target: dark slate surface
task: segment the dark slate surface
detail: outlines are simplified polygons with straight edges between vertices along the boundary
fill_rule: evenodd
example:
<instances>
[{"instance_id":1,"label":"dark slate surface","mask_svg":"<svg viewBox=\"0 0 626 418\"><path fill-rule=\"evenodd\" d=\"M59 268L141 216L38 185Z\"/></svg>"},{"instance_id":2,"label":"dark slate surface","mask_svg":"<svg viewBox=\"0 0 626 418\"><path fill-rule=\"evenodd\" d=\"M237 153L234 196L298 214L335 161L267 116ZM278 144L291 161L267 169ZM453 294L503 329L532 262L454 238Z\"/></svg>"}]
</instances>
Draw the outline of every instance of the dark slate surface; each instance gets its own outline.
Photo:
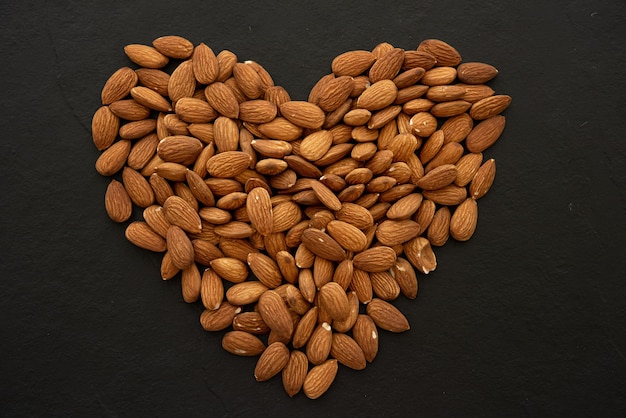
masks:
<instances>
[{"instance_id":1,"label":"dark slate surface","mask_svg":"<svg viewBox=\"0 0 626 418\"><path fill-rule=\"evenodd\" d=\"M625 416L626 404L625 221L625 146L624 6L619 1L573 1L559 6L541 2L366 1L358 2L185 2L146 1L64 2L2 2L0 9L1 84L0 121L1 236L2 244L0 411L1 416L493 416ZM371 49L380 41L411 50L424 38L441 38L456 47L467 61L487 61L501 70L492 88L513 97L503 138L484 154L498 161L496 181L488 196L481 200L478 231L468 243L450 243L437 251L439 268L421 281L417 301L397 300L413 326L409 334L382 333L379 357L361 373L342 368L332 389L318 401L285 397L279 378L263 384L253 381L254 359L234 357L220 349L220 333L208 334L198 325L200 306L183 303L178 280L164 282L159 279L159 256L134 247L124 239L123 228L109 221L102 205L107 181L92 168L99 153L91 143L90 125L103 83L114 70L128 63L121 49L128 43L147 43L164 34L178 34L262 63L294 99L305 99L316 79L329 72L332 57L350 49Z\"/></svg>"}]
</instances>

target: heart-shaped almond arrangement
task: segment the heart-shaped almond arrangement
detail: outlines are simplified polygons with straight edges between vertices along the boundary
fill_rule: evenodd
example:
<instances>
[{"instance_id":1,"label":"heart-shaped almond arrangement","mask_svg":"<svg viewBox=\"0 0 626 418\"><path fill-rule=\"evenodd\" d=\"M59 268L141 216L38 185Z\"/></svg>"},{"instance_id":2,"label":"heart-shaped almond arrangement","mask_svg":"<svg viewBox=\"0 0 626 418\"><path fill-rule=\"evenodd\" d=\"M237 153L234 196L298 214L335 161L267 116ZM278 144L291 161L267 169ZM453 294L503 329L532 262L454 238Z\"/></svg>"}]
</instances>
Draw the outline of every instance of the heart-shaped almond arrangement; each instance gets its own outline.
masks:
<instances>
[{"instance_id":1,"label":"heart-shaped almond arrangement","mask_svg":"<svg viewBox=\"0 0 626 418\"><path fill-rule=\"evenodd\" d=\"M450 237L463 242L472 236L477 224L477 202L489 189L495 177L495 162L482 154L500 137L506 123L503 115L512 98L496 94L486 83L499 73L492 65L476 62L461 63L461 56L452 46L440 40L426 39L414 50L405 50L382 42L371 51L357 50L340 54L331 63L332 72L318 80L306 101L293 101L285 89L275 85L269 73L255 61L239 62L235 53L225 50L215 55L210 47L176 36L163 36L148 45L127 45L124 52L138 68L123 67L112 74L102 89L102 103L92 120L93 142L102 153L95 164L99 174L113 176L105 195L106 212L114 222L127 223L125 237L140 248L163 253L161 275L165 281L179 276L184 301L204 304L199 324L207 331L223 331L222 348L238 356L259 356L253 376L261 382L281 373L284 389L290 397L302 390L308 398L318 398L332 385L340 364L360 371L377 356L379 329L397 333L409 330L407 319L391 302L401 295L412 300L418 295L417 272L425 275L437 267L433 246L443 246ZM142 220L131 220L134 205L144 210Z\"/></svg>"}]
</instances>

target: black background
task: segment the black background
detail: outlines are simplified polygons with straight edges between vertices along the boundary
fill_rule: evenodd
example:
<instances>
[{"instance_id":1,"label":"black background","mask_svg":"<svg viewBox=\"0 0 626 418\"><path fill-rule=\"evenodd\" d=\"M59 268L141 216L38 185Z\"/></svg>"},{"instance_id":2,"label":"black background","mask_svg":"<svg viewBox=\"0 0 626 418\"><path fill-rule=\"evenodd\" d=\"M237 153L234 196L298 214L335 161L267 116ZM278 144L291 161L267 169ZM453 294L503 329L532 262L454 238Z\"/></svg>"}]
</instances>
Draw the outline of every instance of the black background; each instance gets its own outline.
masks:
<instances>
[{"instance_id":1,"label":"black background","mask_svg":"<svg viewBox=\"0 0 626 418\"><path fill-rule=\"evenodd\" d=\"M623 416L626 412L625 207L625 7L621 1L516 2L407 1L385 2L201 2L131 1L86 2L65 0L4 2L0 6L0 82L1 230L2 242L0 415L7 416L407 416ZM501 73L491 84L496 92L513 96L503 137L484 154L497 160L498 174L490 193L479 202L479 228L467 243L450 243L436 250L439 266L429 277L420 277L420 294L415 302L400 298L396 303L409 319L413 329L402 335L382 333L379 356L361 373L342 368L332 389L317 401L284 395L279 377L262 384L252 378L255 359L232 356L220 348L221 333L207 334L199 325L200 306L183 303L178 280L163 282L159 277L160 256L131 246L124 238L123 227L108 220L102 200L108 180L96 174L94 163L99 154L90 139L91 116L99 106L100 90L111 72L129 63L122 51L127 43L146 43L169 33L261 63L294 99L306 99L310 87L329 70L332 57L351 49L371 49L381 41L412 50L425 38L441 38L457 48L465 60L494 64Z\"/></svg>"}]
</instances>

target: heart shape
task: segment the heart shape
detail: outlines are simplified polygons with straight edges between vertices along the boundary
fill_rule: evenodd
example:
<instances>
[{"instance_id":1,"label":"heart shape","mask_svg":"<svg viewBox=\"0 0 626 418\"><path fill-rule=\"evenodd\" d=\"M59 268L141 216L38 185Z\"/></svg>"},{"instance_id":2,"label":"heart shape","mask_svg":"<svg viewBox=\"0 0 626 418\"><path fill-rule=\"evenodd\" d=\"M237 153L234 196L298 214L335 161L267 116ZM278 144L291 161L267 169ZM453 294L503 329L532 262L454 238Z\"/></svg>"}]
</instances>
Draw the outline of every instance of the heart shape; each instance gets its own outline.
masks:
<instances>
[{"instance_id":1,"label":"heart shape","mask_svg":"<svg viewBox=\"0 0 626 418\"><path fill-rule=\"evenodd\" d=\"M433 247L445 245L449 238L464 242L474 234L478 216L477 200L487 193L495 177L495 160L483 158L483 152L497 141L505 126L504 112L512 98L497 94L485 84L499 73L491 65L475 62L462 63L460 54L449 44L435 39L424 40L415 50L404 50L383 42L370 51L349 51L333 59L330 73L317 81L306 101L293 101L262 66L252 61L240 62L230 50L215 54L210 47L176 36L163 36L149 45L127 45L125 55L140 68L121 67L106 81L101 94L102 105L92 117L93 142L102 153L95 164L99 174L113 177L104 196L107 213L113 221L126 224L126 238L143 249L163 253L161 272L164 281L180 276L183 300L204 305L200 323L206 331L224 331L222 347L235 355L259 356L254 377L261 382L281 373L285 390L290 397L302 390L308 398L318 398L332 385L340 364L360 371L377 356L379 328L389 332L407 332L410 322L391 302L401 295L415 300L418 290L417 274L427 274L437 266ZM143 209L143 219L132 220L133 205Z\"/></svg>"}]
</instances>

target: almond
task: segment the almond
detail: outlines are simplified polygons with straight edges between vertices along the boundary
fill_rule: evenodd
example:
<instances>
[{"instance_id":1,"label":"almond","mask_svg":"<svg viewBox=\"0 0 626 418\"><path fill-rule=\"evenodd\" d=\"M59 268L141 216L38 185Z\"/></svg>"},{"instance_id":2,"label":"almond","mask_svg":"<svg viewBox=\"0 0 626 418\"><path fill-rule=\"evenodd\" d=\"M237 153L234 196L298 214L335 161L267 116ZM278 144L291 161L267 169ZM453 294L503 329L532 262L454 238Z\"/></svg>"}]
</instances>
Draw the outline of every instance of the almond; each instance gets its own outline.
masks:
<instances>
[{"instance_id":1,"label":"almond","mask_svg":"<svg viewBox=\"0 0 626 418\"><path fill-rule=\"evenodd\" d=\"M404 244L404 254L415 268L423 274L427 274L435 269L437 265L436 258L428 239L421 237L417 237Z\"/></svg>"},{"instance_id":2,"label":"almond","mask_svg":"<svg viewBox=\"0 0 626 418\"><path fill-rule=\"evenodd\" d=\"M373 64L368 73L371 83L375 83L386 79L393 80L399 72L404 61L404 50L400 48L394 48L382 56Z\"/></svg>"},{"instance_id":3,"label":"almond","mask_svg":"<svg viewBox=\"0 0 626 418\"><path fill-rule=\"evenodd\" d=\"M251 271L264 285L271 289L278 287L282 282L282 275L278 266L272 258L260 253L250 253L248 256L247 261Z\"/></svg>"},{"instance_id":4,"label":"almond","mask_svg":"<svg viewBox=\"0 0 626 418\"><path fill-rule=\"evenodd\" d=\"M303 101L291 101L281 104L279 108L282 116L292 123L303 128L318 129L322 126L325 116L324 111L315 104Z\"/></svg>"},{"instance_id":5,"label":"almond","mask_svg":"<svg viewBox=\"0 0 626 418\"><path fill-rule=\"evenodd\" d=\"M497 141L505 127L505 117L501 115L497 115L484 120L475 126L466 138L466 147L471 152L477 153L482 152L491 146Z\"/></svg>"},{"instance_id":6,"label":"almond","mask_svg":"<svg viewBox=\"0 0 626 418\"><path fill-rule=\"evenodd\" d=\"M268 290L261 295L258 301L258 309L264 321L269 327L269 328L285 338L290 338L293 332L294 326L287 307L285 303L278 293L272 290Z\"/></svg>"},{"instance_id":7,"label":"almond","mask_svg":"<svg viewBox=\"0 0 626 418\"><path fill-rule=\"evenodd\" d=\"M335 239L346 251L359 252L364 250L367 244L367 239L364 233L360 229L353 225L342 221L334 220L325 225L331 237Z\"/></svg>"},{"instance_id":8,"label":"almond","mask_svg":"<svg viewBox=\"0 0 626 418\"><path fill-rule=\"evenodd\" d=\"M319 309L317 306L313 306L304 314L298 323L294 330L292 344L294 348L301 348L306 345L316 326L318 318L318 313Z\"/></svg>"},{"instance_id":9,"label":"almond","mask_svg":"<svg viewBox=\"0 0 626 418\"><path fill-rule=\"evenodd\" d=\"M227 302L223 302L217 310L204 310L200 317L200 325L207 331L220 331L226 329L231 325L234 318L237 314L241 312L241 307L233 305Z\"/></svg>"},{"instance_id":10,"label":"almond","mask_svg":"<svg viewBox=\"0 0 626 418\"><path fill-rule=\"evenodd\" d=\"M282 371L289 361L290 356L289 349L281 342L275 342L270 344L261 355L256 365L254 372L255 379L258 381L267 381Z\"/></svg>"},{"instance_id":11,"label":"almond","mask_svg":"<svg viewBox=\"0 0 626 418\"><path fill-rule=\"evenodd\" d=\"M206 165L208 173L213 177L224 178L232 178L244 172L247 168L250 160L250 156L243 152L239 151L226 151L215 155L208 160Z\"/></svg>"},{"instance_id":12,"label":"almond","mask_svg":"<svg viewBox=\"0 0 626 418\"><path fill-rule=\"evenodd\" d=\"M306 346L306 354L309 361L314 365L318 365L324 362L328 357L330 353L332 341L332 334L331 327L328 323L324 322L317 326L310 337Z\"/></svg>"},{"instance_id":13,"label":"almond","mask_svg":"<svg viewBox=\"0 0 626 418\"><path fill-rule=\"evenodd\" d=\"M335 379L338 369L337 360L333 359L329 359L323 363L314 367L308 372L303 385L303 391L308 398L312 399L316 399L323 395L329 388Z\"/></svg>"},{"instance_id":14,"label":"almond","mask_svg":"<svg viewBox=\"0 0 626 418\"><path fill-rule=\"evenodd\" d=\"M216 258L210 262L210 267L222 278L232 283L240 283L244 281L248 278L249 272L247 266L241 260L231 257L225 256L227 257Z\"/></svg>"},{"instance_id":15,"label":"almond","mask_svg":"<svg viewBox=\"0 0 626 418\"><path fill-rule=\"evenodd\" d=\"M213 270L207 269L203 272L201 279L201 290L200 288L202 302L205 309L216 310L222 304L224 297L224 287L221 279ZM194 245L194 252L196 247Z\"/></svg>"},{"instance_id":16,"label":"almond","mask_svg":"<svg viewBox=\"0 0 626 418\"><path fill-rule=\"evenodd\" d=\"M181 228L175 225L171 225L167 233L167 246L168 254L171 256L172 262L176 267L182 270L190 266L195 261L194 248L189 238Z\"/></svg>"},{"instance_id":17,"label":"almond","mask_svg":"<svg viewBox=\"0 0 626 418\"><path fill-rule=\"evenodd\" d=\"M376 237L381 244L388 246L392 246L402 244L417 236L419 232L419 224L409 219L403 220L386 220L379 224L376 230Z\"/></svg>"},{"instance_id":18,"label":"almond","mask_svg":"<svg viewBox=\"0 0 626 418\"><path fill-rule=\"evenodd\" d=\"M332 338L332 343L330 355L344 365L355 370L363 370L366 366L366 359L363 351L356 341L349 336L343 333L333 333Z\"/></svg>"},{"instance_id":19,"label":"almond","mask_svg":"<svg viewBox=\"0 0 626 418\"><path fill-rule=\"evenodd\" d=\"M164 252L167 248L165 240L155 232L143 221L135 221L128 225L125 232L126 238L132 243L141 248L156 252Z\"/></svg>"},{"instance_id":20,"label":"almond","mask_svg":"<svg viewBox=\"0 0 626 418\"><path fill-rule=\"evenodd\" d=\"M243 331L251 334L258 335L263 335L269 333L269 329L262 319L260 313L253 311L248 312L243 312L236 315L233 319L232 325L234 330Z\"/></svg>"},{"instance_id":21,"label":"almond","mask_svg":"<svg viewBox=\"0 0 626 418\"><path fill-rule=\"evenodd\" d=\"M419 208L424 197L419 193L411 193L399 199L394 203L390 206L386 212L386 218L393 220L399 220L408 218L412 216Z\"/></svg>"},{"instance_id":22,"label":"almond","mask_svg":"<svg viewBox=\"0 0 626 418\"><path fill-rule=\"evenodd\" d=\"M294 349L290 354L289 361L282 371L282 381L284 389L290 397L295 396L301 389L307 376L308 368L308 357L302 352Z\"/></svg>"},{"instance_id":23,"label":"almond","mask_svg":"<svg viewBox=\"0 0 626 418\"><path fill-rule=\"evenodd\" d=\"M390 80L382 80L373 84L362 93L358 98L356 102L356 107L366 109L369 111L373 111L385 108L393 103L396 99L398 90L395 84Z\"/></svg>"},{"instance_id":24,"label":"almond","mask_svg":"<svg viewBox=\"0 0 626 418\"><path fill-rule=\"evenodd\" d=\"M106 176L111 176L113 175L122 169L130 152L131 148L130 140L119 140L105 150L96 161L95 167L99 174Z\"/></svg>"},{"instance_id":25,"label":"almond","mask_svg":"<svg viewBox=\"0 0 626 418\"><path fill-rule=\"evenodd\" d=\"M326 130L321 130L307 135L303 140L300 146L300 155L307 160L312 161L320 160L330 149L333 141L333 136L331 132Z\"/></svg>"},{"instance_id":26,"label":"almond","mask_svg":"<svg viewBox=\"0 0 626 418\"><path fill-rule=\"evenodd\" d=\"M355 268L369 272L373 272L384 271L390 268L395 263L396 255L395 251L389 247L385 246L380 246L378 247L373 247L361 252L354 256L353 260Z\"/></svg>"},{"instance_id":27,"label":"almond","mask_svg":"<svg viewBox=\"0 0 626 418\"><path fill-rule=\"evenodd\" d=\"M366 360L371 363L376 356L378 351L378 331L375 323L369 315L362 314L357 316L357 319L352 330L354 339L362 350Z\"/></svg>"},{"instance_id":28,"label":"almond","mask_svg":"<svg viewBox=\"0 0 626 418\"><path fill-rule=\"evenodd\" d=\"M230 331L225 334L222 339L222 347L227 351L233 354L241 356L256 356L264 352L266 348L263 342L257 337L252 334L242 331Z\"/></svg>"},{"instance_id":29,"label":"almond","mask_svg":"<svg viewBox=\"0 0 626 418\"><path fill-rule=\"evenodd\" d=\"M483 84L491 80L498 74L498 70L494 67L488 64L477 62L467 62L459 65L457 69L459 80L464 83L471 84Z\"/></svg>"},{"instance_id":30,"label":"almond","mask_svg":"<svg viewBox=\"0 0 626 418\"><path fill-rule=\"evenodd\" d=\"M208 104L220 114L229 118L237 118L239 115L239 104L235 95L231 89L223 83L219 82L215 82L210 84L206 87L204 92Z\"/></svg>"},{"instance_id":31,"label":"almond","mask_svg":"<svg viewBox=\"0 0 626 418\"><path fill-rule=\"evenodd\" d=\"M472 104L469 113L472 118L476 120L484 120L497 115L504 111L511 103L511 97L507 95L495 95L480 100Z\"/></svg>"},{"instance_id":32,"label":"almond","mask_svg":"<svg viewBox=\"0 0 626 418\"><path fill-rule=\"evenodd\" d=\"M257 302L261 295L266 292L269 288L259 281L245 281L243 282L237 283L230 287L226 292L226 298L231 304L240 306L247 305Z\"/></svg>"},{"instance_id":33,"label":"almond","mask_svg":"<svg viewBox=\"0 0 626 418\"><path fill-rule=\"evenodd\" d=\"M427 237L431 245L436 246L443 246L448 240L450 233L450 224L451 214L450 209L446 206L441 206L435 213L429 226L428 225Z\"/></svg>"},{"instance_id":34,"label":"almond","mask_svg":"<svg viewBox=\"0 0 626 418\"><path fill-rule=\"evenodd\" d=\"M397 257L395 264L390 271L398 284L403 295L409 299L414 299L417 297L418 289L418 281L414 270L409 261L401 257Z\"/></svg>"},{"instance_id":35,"label":"almond","mask_svg":"<svg viewBox=\"0 0 626 418\"><path fill-rule=\"evenodd\" d=\"M436 39L428 39L421 42L416 50L428 53L435 57L437 64L435 65L444 66L457 66L461 61L461 57L457 50L446 42Z\"/></svg>"},{"instance_id":36,"label":"almond","mask_svg":"<svg viewBox=\"0 0 626 418\"><path fill-rule=\"evenodd\" d=\"M367 313L372 319L376 325L378 327L391 332L398 333L408 331L410 328L408 321L404 315L394 306L388 302L377 298L375 298L366 306Z\"/></svg>"},{"instance_id":37,"label":"almond","mask_svg":"<svg viewBox=\"0 0 626 418\"><path fill-rule=\"evenodd\" d=\"M461 241L465 241L471 238L476 228L478 215L478 209L476 201L472 198L468 198L455 209L450 221L450 233L454 239Z\"/></svg>"},{"instance_id":38,"label":"almond","mask_svg":"<svg viewBox=\"0 0 626 418\"><path fill-rule=\"evenodd\" d=\"M97 149L103 151L112 145L116 139L120 124L119 118L112 112L108 106L101 106L94 114L92 121L92 134L93 142Z\"/></svg>"},{"instance_id":39,"label":"almond","mask_svg":"<svg viewBox=\"0 0 626 418\"><path fill-rule=\"evenodd\" d=\"M194 76L200 84L210 84L216 81L219 71L219 66L217 58L212 49L203 43L201 43L194 48L192 59L192 64Z\"/></svg>"},{"instance_id":40,"label":"almond","mask_svg":"<svg viewBox=\"0 0 626 418\"><path fill-rule=\"evenodd\" d=\"M337 76L348 76L355 77L363 73L369 69L376 60L375 55L368 51L358 50L343 53L333 59L331 66L333 73Z\"/></svg>"},{"instance_id":41,"label":"almond","mask_svg":"<svg viewBox=\"0 0 626 418\"><path fill-rule=\"evenodd\" d=\"M165 216L172 225L176 225L188 232L193 233L199 233L202 229L201 219L196 211L189 203L179 196L169 196L163 204L163 209L165 213Z\"/></svg>"},{"instance_id":42,"label":"almond","mask_svg":"<svg viewBox=\"0 0 626 418\"><path fill-rule=\"evenodd\" d=\"M107 188L105 196L105 206L108 216L115 222L121 223L129 219L132 213L132 202L125 189L123 184L113 179L112 179Z\"/></svg>"},{"instance_id":43,"label":"almond","mask_svg":"<svg viewBox=\"0 0 626 418\"><path fill-rule=\"evenodd\" d=\"M124 98L130 93L131 89L137 85L138 77L134 70L128 67L122 67L116 71L108 78L103 87L101 94L101 100L103 105L108 105Z\"/></svg>"},{"instance_id":44,"label":"almond","mask_svg":"<svg viewBox=\"0 0 626 418\"><path fill-rule=\"evenodd\" d=\"M302 234L301 238L303 243L310 251L319 256L332 261L342 261L346 256L345 250L332 238L327 234L315 228L307 228Z\"/></svg>"},{"instance_id":45,"label":"almond","mask_svg":"<svg viewBox=\"0 0 626 418\"><path fill-rule=\"evenodd\" d=\"M487 193L491 187L495 178L496 168L495 159L490 159L480 166L480 167L476 172L469 186L469 194L474 199L479 199Z\"/></svg>"}]
</instances>

